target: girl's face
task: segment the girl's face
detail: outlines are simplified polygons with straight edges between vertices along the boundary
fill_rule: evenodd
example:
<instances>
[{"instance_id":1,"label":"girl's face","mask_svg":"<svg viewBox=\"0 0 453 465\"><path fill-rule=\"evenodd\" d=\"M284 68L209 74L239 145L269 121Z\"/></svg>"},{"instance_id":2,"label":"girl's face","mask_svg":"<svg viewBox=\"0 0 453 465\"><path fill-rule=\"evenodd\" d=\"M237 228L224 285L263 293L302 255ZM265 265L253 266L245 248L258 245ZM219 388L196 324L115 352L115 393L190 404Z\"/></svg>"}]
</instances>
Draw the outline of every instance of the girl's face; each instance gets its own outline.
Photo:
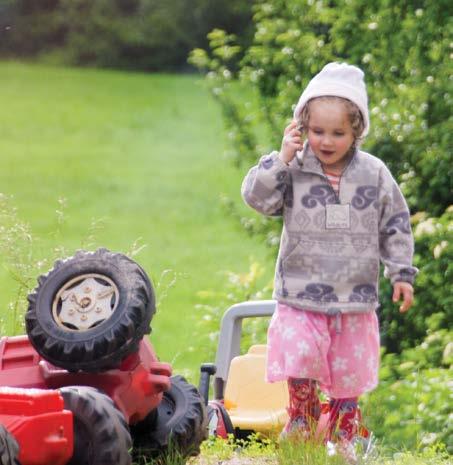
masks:
<instances>
[{"instance_id":1,"label":"girl's face","mask_svg":"<svg viewBox=\"0 0 453 465\"><path fill-rule=\"evenodd\" d=\"M340 102L328 102L320 100L315 100L310 103L310 114L308 126L308 141L311 148L325 169L339 173L342 171L346 163L346 156L350 148L354 141L354 136L351 124L346 110Z\"/></svg>"}]
</instances>

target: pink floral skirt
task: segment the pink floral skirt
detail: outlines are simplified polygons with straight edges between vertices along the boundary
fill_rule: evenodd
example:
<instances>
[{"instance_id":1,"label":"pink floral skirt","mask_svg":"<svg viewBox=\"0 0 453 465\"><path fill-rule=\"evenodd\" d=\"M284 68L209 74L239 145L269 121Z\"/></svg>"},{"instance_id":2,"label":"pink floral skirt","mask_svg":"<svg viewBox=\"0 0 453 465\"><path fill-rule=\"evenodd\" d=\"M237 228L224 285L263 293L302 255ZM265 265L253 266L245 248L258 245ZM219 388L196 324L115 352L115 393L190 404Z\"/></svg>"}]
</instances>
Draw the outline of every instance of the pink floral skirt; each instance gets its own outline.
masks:
<instances>
[{"instance_id":1,"label":"pink floral skirt","mask_svg":"<svg viewBox=\"0 0 453 465\"><path fill-rule=\"evenodd\" d=\"M357 314L343 314L339 317L298 309L279 303L271 320L268 332L268 343L266 377L268 382L282 381L290 378L307 378L317 380L322 391L330 397L338 399L342 398L357 397L365 392L373 390L378 385L379 354L380 346L378 318L374 311Z\"/></svg>"}]
</instances>

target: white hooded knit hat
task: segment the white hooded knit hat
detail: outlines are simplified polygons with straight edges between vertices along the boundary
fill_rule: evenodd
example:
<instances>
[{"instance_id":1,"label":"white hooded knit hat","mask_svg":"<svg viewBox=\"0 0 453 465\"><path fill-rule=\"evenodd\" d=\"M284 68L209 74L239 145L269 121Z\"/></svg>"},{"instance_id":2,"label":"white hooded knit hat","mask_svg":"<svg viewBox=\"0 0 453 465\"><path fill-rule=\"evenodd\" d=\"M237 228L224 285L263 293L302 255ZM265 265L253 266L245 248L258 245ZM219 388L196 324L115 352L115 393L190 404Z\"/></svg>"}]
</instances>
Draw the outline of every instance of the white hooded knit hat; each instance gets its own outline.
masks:
<instances>
[{"instance_id":1,"label":"white hooded knit hat","mask_svg":"<svg viewBox=\"0 0 453 465\"><path fill-rule=\"evenodd\" d=\"M335 96L345 98L355 103L361 112L364 122L364 129L360 137L365 137L369 130L368 99L364 79L364 72L357 67L343 63L332 62L328 64L316 75L311 80L303 92L298 102L294 111L294 118L299 120L303 108L309 100L315 97L326 96Z\"/></svg>"}]
</instances>

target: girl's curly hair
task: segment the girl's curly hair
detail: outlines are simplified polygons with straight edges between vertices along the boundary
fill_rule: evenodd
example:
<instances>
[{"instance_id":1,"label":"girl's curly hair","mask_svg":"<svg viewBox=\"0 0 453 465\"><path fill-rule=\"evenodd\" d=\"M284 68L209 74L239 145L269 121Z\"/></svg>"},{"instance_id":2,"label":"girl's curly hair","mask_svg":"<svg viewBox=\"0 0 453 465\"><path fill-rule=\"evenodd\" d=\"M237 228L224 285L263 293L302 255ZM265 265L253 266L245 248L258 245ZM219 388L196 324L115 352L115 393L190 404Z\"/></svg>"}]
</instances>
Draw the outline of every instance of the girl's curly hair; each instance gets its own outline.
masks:
<instances>
[{"instance_id":1,"label":"girl's curly hair","mask_svg":"<svg viewBox=\"0 0 453 465\"><path fill-rule=\"evenodd\" d=\"M357 105L345 98L334 96L323 96L319 97L316 97L309 100L302 110L300 117L300 122L305 131L307 130L310 116L310 103L316 100L331 103L338 102L343 105L348 115L351 125L354 137L353 147L357 147L361 141L361 135L365 127L364 119Z\"/></svg>"}]
</instances>

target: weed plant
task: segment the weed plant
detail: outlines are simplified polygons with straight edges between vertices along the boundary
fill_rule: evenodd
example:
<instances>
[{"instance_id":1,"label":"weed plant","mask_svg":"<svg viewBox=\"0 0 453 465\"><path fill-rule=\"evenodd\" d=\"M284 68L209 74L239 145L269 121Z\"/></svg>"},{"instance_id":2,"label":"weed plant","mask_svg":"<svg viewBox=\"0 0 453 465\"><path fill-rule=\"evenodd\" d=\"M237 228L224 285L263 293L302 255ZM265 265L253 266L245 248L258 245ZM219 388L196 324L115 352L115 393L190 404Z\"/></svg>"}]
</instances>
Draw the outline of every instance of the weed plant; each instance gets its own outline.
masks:
<instances>
[{"instance_id":1,"label":"weed plant","mask_svg":"<svg viewBox=\"0 0 453 465\"><path fill-rule=\"evenodd\" d=\"M0 254L4 270L15 285L13 299L9 302L7 311L0 320L0 332L4 335L16 335L24 331L24 320L23 316L27 307L26 297L36 284L38 276L48 269L56 258L60 258L69 254L68 250L61 246L56 247L43 253L40 249L40 241L32 232L29 224L20 218L14 205L11 197L0 193ZM57 219L57 228L54 234L58 236L59 228L64 220L64 199L59 199L59 207L55 212ZM82 240L87 246L92 236L91 231L87 241Z\"/></svg>"}]
</instances>

